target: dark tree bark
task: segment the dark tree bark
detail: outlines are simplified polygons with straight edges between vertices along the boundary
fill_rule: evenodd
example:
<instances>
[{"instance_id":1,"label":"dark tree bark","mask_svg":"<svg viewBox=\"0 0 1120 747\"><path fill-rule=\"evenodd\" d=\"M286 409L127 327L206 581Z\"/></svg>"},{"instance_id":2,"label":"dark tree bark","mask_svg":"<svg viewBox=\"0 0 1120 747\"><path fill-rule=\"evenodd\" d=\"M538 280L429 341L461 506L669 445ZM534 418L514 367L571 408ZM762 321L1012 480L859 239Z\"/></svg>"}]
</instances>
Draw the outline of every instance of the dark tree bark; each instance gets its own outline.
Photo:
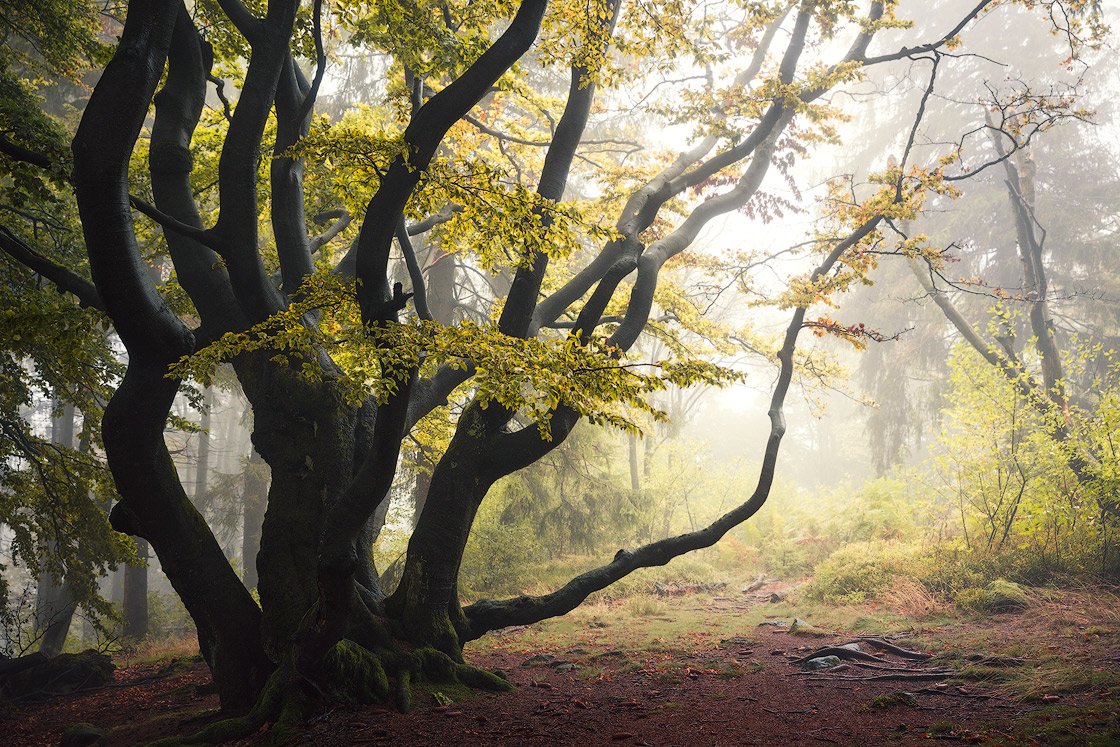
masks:
<instances>
[{"instance_id":1,"label":"dark tree bark","mask_svg":"<svg viewBox=\"0 0 1120 747\"><path fill-rule=\"evenodd\" d=\"M93 91L74 140L74 185L94 281L104 298L106 309L130 356L125 377L105 409L102 425L106 456L122 499L110 515L115 529L148 539L196 624L202 649L216 677L223 706L234 707L252 705L270 668L259 645L259 610L232 570L208 527L186 497L163 439L163 428L179 383L164 376L170 364L194 350L193 335L166 306L156 290L140 256L130 214L127 172L128 160L162 72L178 17L186 17L180 3L161 0L131 5L116 53Z\"/></svg>"}]
</instances>

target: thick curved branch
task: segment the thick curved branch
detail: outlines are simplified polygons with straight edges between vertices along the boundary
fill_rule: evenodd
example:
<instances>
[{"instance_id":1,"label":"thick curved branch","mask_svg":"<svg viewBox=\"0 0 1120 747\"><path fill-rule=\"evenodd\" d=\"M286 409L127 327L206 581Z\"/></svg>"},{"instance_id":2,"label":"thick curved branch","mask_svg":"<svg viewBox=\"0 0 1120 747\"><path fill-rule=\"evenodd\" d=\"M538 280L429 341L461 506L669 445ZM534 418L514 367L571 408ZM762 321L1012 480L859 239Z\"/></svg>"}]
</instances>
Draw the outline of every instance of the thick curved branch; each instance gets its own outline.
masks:
<instances>
[{"instance_id":1,"label":"thick curved branch","mask_svg":"<svg viewBox=\"0 0 1120 747\"><path fill-rule=\"evenodd\" d=\"M211 248L219 247L220 243L212 230L186 223L160 210L154 205L135 195L129 195L129 203L131 207L155 222L165 231L175 233Z\"/></svg>"},{"instance_id":2,"label":"thick curved branch","mask_svg":"<svg viewBox=\"0 0 1120 747\"><path fill-rule=\"evenodd\" d=\"M169 364L194 351L193 335L163 301L140 254L128 203L128 163L165 65L181 4L180 0L157 0L131 4L117 50L94 88L73 141L75 192L93 278L129 358L126 374L103 413L102 432L106 456L121 498L110 518L114 528L148 538L196 624L203 650L210 653L209 664L215 669L244 667L246 688L225 683L219 694L225 707L248 707L270 666L260 644L260 610L234 572L209 528L185 495L164 441L164 425L180 382L165 376Z\"/></svg>"},{"instance_id":3,"label":"thick curved branch","mask_svg":"<svg viewBox=\"0 0 1120 747\"><path fill-rule=\"evenodd\" d=\"M427 303L426 286L422 271L417 260L416 254L402 216L398 224L396 236L404 258L411 282L413 295L413 303L419 319L431 321L433 318Z\"/></svg>"},{"instance_id":4,"label":"thick curved branch","mask_svg":"<svg viewBox=\"0 0 1120 747\"><path fill-rule=\"evenodd\" d=\"M149 216L158 215L164 228L164 237L180 283L192 300L200 316L204 335L214 340L224 332L243 329L247 326L237 302L226 270L210 246L174 229L178 227L189 227L188 234L200 235L202 222L191 183L192 161L191 142L205 105L208 79L213 60L211 48L200 36L188 12L183 8L179 12L168 55L168 66L164 84L154 98L156 112L152 126L149 154L149 168L155 208L134 197L129 198L134 207L142 205ZM204 232L201 236L209 241L210 235Z\"/></svg>"},{"instance_id":5,"label":"thick curved branch","mask_svg":"<svg viewBox=\"0 0 1120 747\"><path fill-rule=\"evenodd\" d=\"M524 596L503 601L480 601L466 608L467 628L465 638L476 638L488 631L512 625L527 624L566 613L577 606L592 593L606 587L639 568L662 565L685 553L711 546L732 529L750 518L766 503L773 483L780 444L786 430L783 408L794 370L793 357L809 304L796 307L777 355L780 366L778 378L773 391L769 413L771 428L755 490L746 501L705 528L649 544L631 552L619 550L612 562L576 577L559 590L542 596ZM809 277L810 286L824 279L850 250L872 235L886 218L881 214L868 218L834 247ZM530 453L552 447L530 427L513 434L499 434L495 441L508 464L522 457L512 453L513 438L530 443L518 443L520 449ZM932 77L923 97L906 145L902 171L898 179L892 204L902 200L901 184L906 163L936 77ZM570 430L571 408L564 407L557 410L563 426ZM749 167L741 182L745 194L759 176L751 176ZM656 242L646 254L655 256L672 249L670 244L661 249ZM629 332L620 342L625 343L633 333ZM535 436L538 444L531 444L530 436Z\"/></svg>"},{"instance_id":6,"label":"thick curved branch","mask_svg":"<svg viewBox=\"0 0 1120 747\"><path fill-rule=\"evenodd\" d=\"M865 66L878 64L913 57L935 51L944 47L954 38L963 31L965 27L979 16L988 6L992 5L995 0L982 0L975 7L964 16L960 20L954 27L936 41L912 47L904 47L895 52L871 57L862 56L858 58Z\"/></svg>"},{"instance_id":7,"label":"thick curved branch","mask_svg":"<svg viewBox=\"0 0 1120 747\"><path fill-rule=\"evenodd\" d=\"M30 164L45 169L49 169L52 165L49 157L42 153L25 148L9 140L6 136L0 135L0 152L7 156L13 160Z\"/></svg>"},{"instance_id":8,"label":"thick curved branch","mask_svg":"<svg viewBox=\"0 0 1120 747\"><path fill-rule=\"evenodd\" d=\"M247 13L239 0L220 0L223 8L250 42L252 54L221 152L218 165L219 213L213 232L219 240L218 252L225 261L238 301L250 323L259 323L283 307L283 301L265 269L259 250L257 182L259 153L265 127L276 97L277 86L282 72L289 59L289 46L298 0L269 0L266 20L261 21Z\"/></svg>"},{"instance_id":9,"label":"thick curved branch","mask_svg":"<svg viewBox=\"0 0 1120 747\"><path fill-rule=\"evenodd\" d=\"M440 209L438 212L420 221L413 223L407 225L407 232L409 236L414 236L422 234L430 230L436 226L449 221L458 213L464 209L461 205L449 204Z\"/></svg>"},{"instance_id":10,"label":"thick curved branch","mask_svg":"<svg viewBox=\"0 0 1120 747\"><path fill-rule=\"evenodd\" d=\"M571 68L568 98L545 157L537 190L538 195L545 200L557 202L563 198L573 160L587 125L596 88L593 71L581 66ZM537 251L528 266L520 266L517 270L499 320L499 330L504 334L522 337L531 333L533 313L548 264L548 256L544 251ZM604 59L619 13L621 0L612 0L609 16L601 19L601 26L597 35L598 47L592 50L594 60ZM547 230L552 221L551 216L540 210L534 210L542 230Z\"/></svg>"},{"instance_id":11,"label":"thick curved branch","mask_svg":"<svg viewBox=\"0 0 1120 747\"><path fill-rule=\"evenodd\" d=\"M275 96L276 136L270 168L270 185L272 200L271 216L284 291L289 297L294 295L305 277L314 271L313 248L308 234L304 200L304 159L289 154L289 149L296 145L309 130L309 110L305 113L302 106L309 101L308 85L293 58L289 54L280 73Z\"/></svg>"},{"instance_id":12,"label":"thick curved branch","mask_svg":"<svg viewBox=\"0 0 1120 747\"><path fill-rule=\"evenodd\" d=\"M313 254L318 252L323 247L349 226L352 221L352 217L348 211L332 211L333 218L332 222L325 231L311 239L310 246L310 250ZM316 216L317 219L322 216Z\"/></svg>"},{"instance_id":13,"label":"thick curved branch","mask_svg":"<svg viewBox=\"0 0 1120 747\"><path fill-rule=\"evenodd\" d=\"M729 531L749 519L765 504L773 483L781 441L786 431L783 408L793 373L793 355L807 308L801 305L795 311L786 331L782 346L777 355L780 364L779 375L772 394L769 412L771 428L755 489L749 499L702 529L649 544L632 551L620 550L611 562L578 576L553 593L540 596L524 596L502 601L482 600L464 609L468 624L465 639L475 639L489 631L513 625L528 624L570 612L592 593L607 587L639 568L663 565L683 554L713 545ZM813 274L812 279L817 280L827 274L845 252L860 242L876 228L882 218L877 216L864 223L835 247Z\"/></svg>"},{"instance_id":14,"label":"thick curved branch","mask_svg":"<svg viewBox=\"0 0 1120 747\"><path fill-rule=\"evenodd\" d=\"M105 305L96 287L82 276L36 252L11 230L0 225L0 249L14 260L50 281L61 291L74 295L82 306L105 311Z\"/></svg>"},{"instance_id":15,"label":"thick curved branch","mask_svg":"<svg viewBox=\"0 0 1120 747\"><path fill-rule=\"evenodd\" d=\"M217 0L219 6L238 30L251 44L259 40L264 32L265 21L255 16L244 4L241 0Z\"/></svg>"},{"instance_id":16,"label":"thick curved branch","mask_svg":"<svg viewBox=\"0 0 1120 747\"><path fill-rule=\"evenodd\" d=\"M523 0L517 13L505 32L460 76L426 102L416 113L403 135L409 151L407 157L399 157L389 166L367 208L357 242L356 273L360 283L358 294L363 320L368 323L388 318L390 313L387 271L390 247L399 219L409 198L449 129L475 106L501 76L530 49L537 36L548 0Z\"/></svg>"},{"instance_id":17,"label":"thick curved branch","mask_svg":"<svg viewBox=\"0 0 1120 747\"><path fill-rule=\"evenodd\" d=\"M311 84L304 97L296 120L301 122L307 119L310 115L318 94L325 72L327 61L323 40L322 27L322 0L314 0L313 7L313 33L315 41L316 57L316 70Z\"/></svg>"}]
</instances>

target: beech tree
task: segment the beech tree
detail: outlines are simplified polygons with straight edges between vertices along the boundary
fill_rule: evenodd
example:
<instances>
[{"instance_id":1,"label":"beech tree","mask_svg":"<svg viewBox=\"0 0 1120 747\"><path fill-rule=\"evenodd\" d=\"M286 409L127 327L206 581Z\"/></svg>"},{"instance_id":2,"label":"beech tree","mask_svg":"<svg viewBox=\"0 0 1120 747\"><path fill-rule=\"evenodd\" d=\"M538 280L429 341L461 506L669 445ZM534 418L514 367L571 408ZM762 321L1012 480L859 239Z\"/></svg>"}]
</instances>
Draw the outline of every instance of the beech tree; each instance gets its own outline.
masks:
<instances>
[{"instance_id":1,"label":"beech tree","mask_svg":"<svg viewBox=\"0 0 1120 747\"><path fill-rule=\"evenodd\" d=\"M913 218L929 194L949 194L945 169L968 170L958 154L918 154L914 146L942 64L950 64L970 24L1008 4L984 0L950 18L932 38L910 39L899 2L741 2L689 12L705 3L633 4L619 0L360 3L134 0L72 138L72 172L65 152L5 136L0 147L10 168L45 170L73 187L90 278L10 231L0 249L103 315L127 352L127 367L103 412L100 441L120 499L109 516L114 530L146 539L191 616L224 709L245 714L194 736L200 742L300 718L325 701L395 699L404 708L418 680L505 689L505 680L464 663L463 644L493 630L561 615L631 572L713 544L765 504L775 473L798 337L803 328L860 342L875 334L807 311L869 277L891 221ZM771 428L754 493L708 527L626 551L549 594L460 604L456 577L475 513L495 481L541 459L582 419L633 430L635 411L659 415L646 396L670 384L727 384L739 374L687 354L639 369L626 356L666 299L666 274L716 216L774 204L763 181L834 135L840 111L829 92L859 79L864 68L902 60L924 69L913 126L900 135L896 163L861 190L836 189L825 202L813 270L793 280L777 302L792 318L771 353L779 368L770 407ZM273 473L255 564L259 605L237 575L177 476L164 436L172 401L186 380L204 381L230 362L254 413L253 446ZM384 589L369 552L407 433L456 397L462 403L449 442L437 460L396 589ZM412 240L438 226L445 243L503 279L487 320L440 324ZM590 137L597 99L658 84L648 72L692 78L660 112L688 141L668 154L640 119ZM316 101L330 85L331 42L382 60L383 77L368 91L373 107L333 121L315 116ZM1079 23L1085 3L1024 2L1048 22ZM580 151L645 137L638 165ZM154 278L148 256L159 227L176 282ZM236 80L236 100L210 111L207 85L220 74ZM921 240L907 237L895 251L926 257ZM313 236L307 218L317 210L328 228ZM134 162L146 133L146 175ZM549 90L559 68L566 81L557 97ZM401 253L402 280L394 282L394 246ZM215 145L208 161L198 142ZM713 268L731 278L740 267Z\"/></svg>"}]
</instances>

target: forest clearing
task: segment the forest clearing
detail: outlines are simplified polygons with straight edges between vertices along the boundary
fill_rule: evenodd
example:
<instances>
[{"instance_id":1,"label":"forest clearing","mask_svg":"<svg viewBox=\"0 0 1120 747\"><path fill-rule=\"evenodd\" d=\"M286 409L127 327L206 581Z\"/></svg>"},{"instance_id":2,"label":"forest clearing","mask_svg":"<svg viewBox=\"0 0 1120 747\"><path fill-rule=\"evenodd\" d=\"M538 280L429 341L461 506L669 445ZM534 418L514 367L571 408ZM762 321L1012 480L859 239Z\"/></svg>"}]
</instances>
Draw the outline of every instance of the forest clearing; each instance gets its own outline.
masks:
<instances>
[{"instance_id":1,"label":"forest clearing","mask_svg":"<svg viewBox=\"0 0 1120 747\"><path fill-rule=\"evenodd\" d=\"M1120 94L1116 3L1102 0L56 0L0 0L0 716L18 744L724 744L1118 744L1120 535Z\"/></svg>"},{"instance_id":2,"label":"forest clearing","mask_svg":"<svg viewBox=\"0 0 1120 747\"><path fill-rule=\"evenodd\" d=\"M431 692L420 697L408 715L379 706L345 706L325 712L292 735L292 744L339 745L363 744L682 745L928 744L930 740L989 745L1107 745L1120 740L1120 620L1115 593L1100 589L1033 594L1028 607L988 618L971 615L922 595L895 594L890 603L827 608L769 601L772 593L786 593L787 584L768 584L749 594L733 589L662 596L652 593L587 605L569 617L490 635L466 651L472 664L503 672L518 689L498 695ZM204 691L209 678L201 658L155 648L142 660L126 659L112 687L23 707L18 720L7 722L18 744L53 746L73 723L94 723L113 746L153 741L218 718L217 697ZM850 642L886 661L813 672L798 662L825 648ZM900 656L880 647L889 644L930 653L932 658ZM790 622L809 616L809 632L789 631ZM230 744L267 744L268 731ZM939 680L920 676L948 669L954 673ZM874 680L887 670L901 679Z\"/></svg>"}]
</instances>

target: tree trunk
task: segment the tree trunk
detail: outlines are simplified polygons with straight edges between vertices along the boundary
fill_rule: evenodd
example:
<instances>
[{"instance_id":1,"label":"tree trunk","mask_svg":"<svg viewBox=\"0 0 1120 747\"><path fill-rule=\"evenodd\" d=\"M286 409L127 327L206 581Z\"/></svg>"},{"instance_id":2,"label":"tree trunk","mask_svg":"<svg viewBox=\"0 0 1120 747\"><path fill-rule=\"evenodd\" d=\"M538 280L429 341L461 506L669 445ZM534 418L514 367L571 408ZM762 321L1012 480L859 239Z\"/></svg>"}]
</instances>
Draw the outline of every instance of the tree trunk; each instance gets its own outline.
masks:
<instances>
[{"instance_id":1,"label":"tree trunk","mask_svg":"<svg viewBox=\"0 0 1120 747\"><path fill-rule=\"evenodd\" d=\"M297 374L268 366L266 361L236 364L241 382L254 410L253 446L272 471L257 557L257 587L263 612L262 633L265 648L274 661L279 661L317 595L317 573L320 537L324 515L352 481L359 409L348 403L340 389L329 380L318 384L300 380Z\"/></svg>"},{"instance_id":2,"label":"tree trunk","mask_svg":"<svg viewBox=\"0 0 1120 747\"><path fill-rule=\"evenodd\" d=\"M48 572L42 572L38 580L35 615L35 629L41 635L39 651L48 657L62 653L75 610L75 604L72 593L64 579L60 579ZM68 404L63 407L63 413L52 421L52 442L66 449L73 449L75 436L75 407ZM50 551L54 549L53 542Z\"/></svg>"},{"instance_id":3,"label":"tree trunk","mask_svg":"<svg viewBox=\"0 0 1120 747\"><path fill-rule=\"evenodd\" d=\"M136 239L129 199L128 163L168 58L173 36L193 44L193 55L202 55L185 7L170 0L131 4L117 50L95 86L73 141L73 183L92 275L128 357L127 371L104 411L102 429L106 458L121 498L109 517L114 529L147 539L197 627L201 649L213 673L223 708L249 707L255 701L272 666L264 657L259 638L260 611L233 571L208 526L186 496L164 440L165 422L181 382L166 377L169 366L196 348L194 336L156 290ZM184 165L189 172L189 151L177 140L178 153L187 155Z\"/></svg>"},{"instance_id":4,"label":"tree trunk","mask_svg":"<svg viewBox=\"0 0 1120 747\"><path fill-rule=\"evenodd\" d=\"M39 578L35 614L36 631L41 634L39 652L49 657L58 655L63 650L75 610L75 604L69 589L65 583L59 583L53 574L45 573Z\"/></svg>"},{"instance_id":5,"label":"tree trunk","mask_svg":"<svg viewBox=\"0 0 1120 747\"><path fill-rule=\"evenodd\" d=\"M123 637L130 641L137 642L147 638L149 630L148 575L149 543L140 537L136 538L137 554L141 561L141 565L125 567L124 574L123 603Z\"/></svg>"},{"instance_id":6,"label":"tree trunk","mask_svg":"<svg viewBox=\"0 0 1120 747\"><path fill-rule=\"evenodd\" d=\"M465 409L447 450L432 474L426 501L408 545L408 553L400 584L386 602L386 610L400 622L404 634L414 643L430 645L457 660L461 660L461 642L458 628L463 624L457 593L457 578L464 549L477 509L493 481L483 477L480 463L489 426L487 412L473 403Z\"/></svg>"},{"instance_id":7,"label":"tree trunk","mask_svg":"<svg viewBox=\"0 0 1120 747\"><path fill-rule=\"evenodd\" d=\"M638 453L638 437L631 432L628 436L628 449L631 491L636 495L640 492L641 488Z\"/></svg>"},{"instance_id":8,"label":"tree trunk","mask_svg":"<svg viewBox=\"0 0 1120 747\"><path fill-rule=\"evenodd\" d=\"M412 493L413 513L411 521L411 525L414 530L426 503L432 480L434 466L428 458L426 450L422 449L417 456L417 469Z\"/></svg>"},{"instance_id":9,"label":"tree trunk","mask_svg":"<svg viewBox=\"0 0 1120 747\"><path fill-rule=\"evenodd\" d=\"M269 480L267 466L256 449L251 448L249 458L245 468L243 494L243 538L242 542L243 582L247 588L252 589L258 585L257 557L261 544L261 531L267 503Z\"/></svg>"},{"instance_id":10,"label":"tree trunk","mask_svg":"<svg viewBox=\"0 0 1120 747\"><path fill-rule=\"evenodd\" d=\"M200 428L193 494L193 502L200 511L204 511L208 504L208 481L210 469L212 410L214 404L213 387L207 386L204 390L203 406L200 423Z\"/></svg>"}]
</instances>

